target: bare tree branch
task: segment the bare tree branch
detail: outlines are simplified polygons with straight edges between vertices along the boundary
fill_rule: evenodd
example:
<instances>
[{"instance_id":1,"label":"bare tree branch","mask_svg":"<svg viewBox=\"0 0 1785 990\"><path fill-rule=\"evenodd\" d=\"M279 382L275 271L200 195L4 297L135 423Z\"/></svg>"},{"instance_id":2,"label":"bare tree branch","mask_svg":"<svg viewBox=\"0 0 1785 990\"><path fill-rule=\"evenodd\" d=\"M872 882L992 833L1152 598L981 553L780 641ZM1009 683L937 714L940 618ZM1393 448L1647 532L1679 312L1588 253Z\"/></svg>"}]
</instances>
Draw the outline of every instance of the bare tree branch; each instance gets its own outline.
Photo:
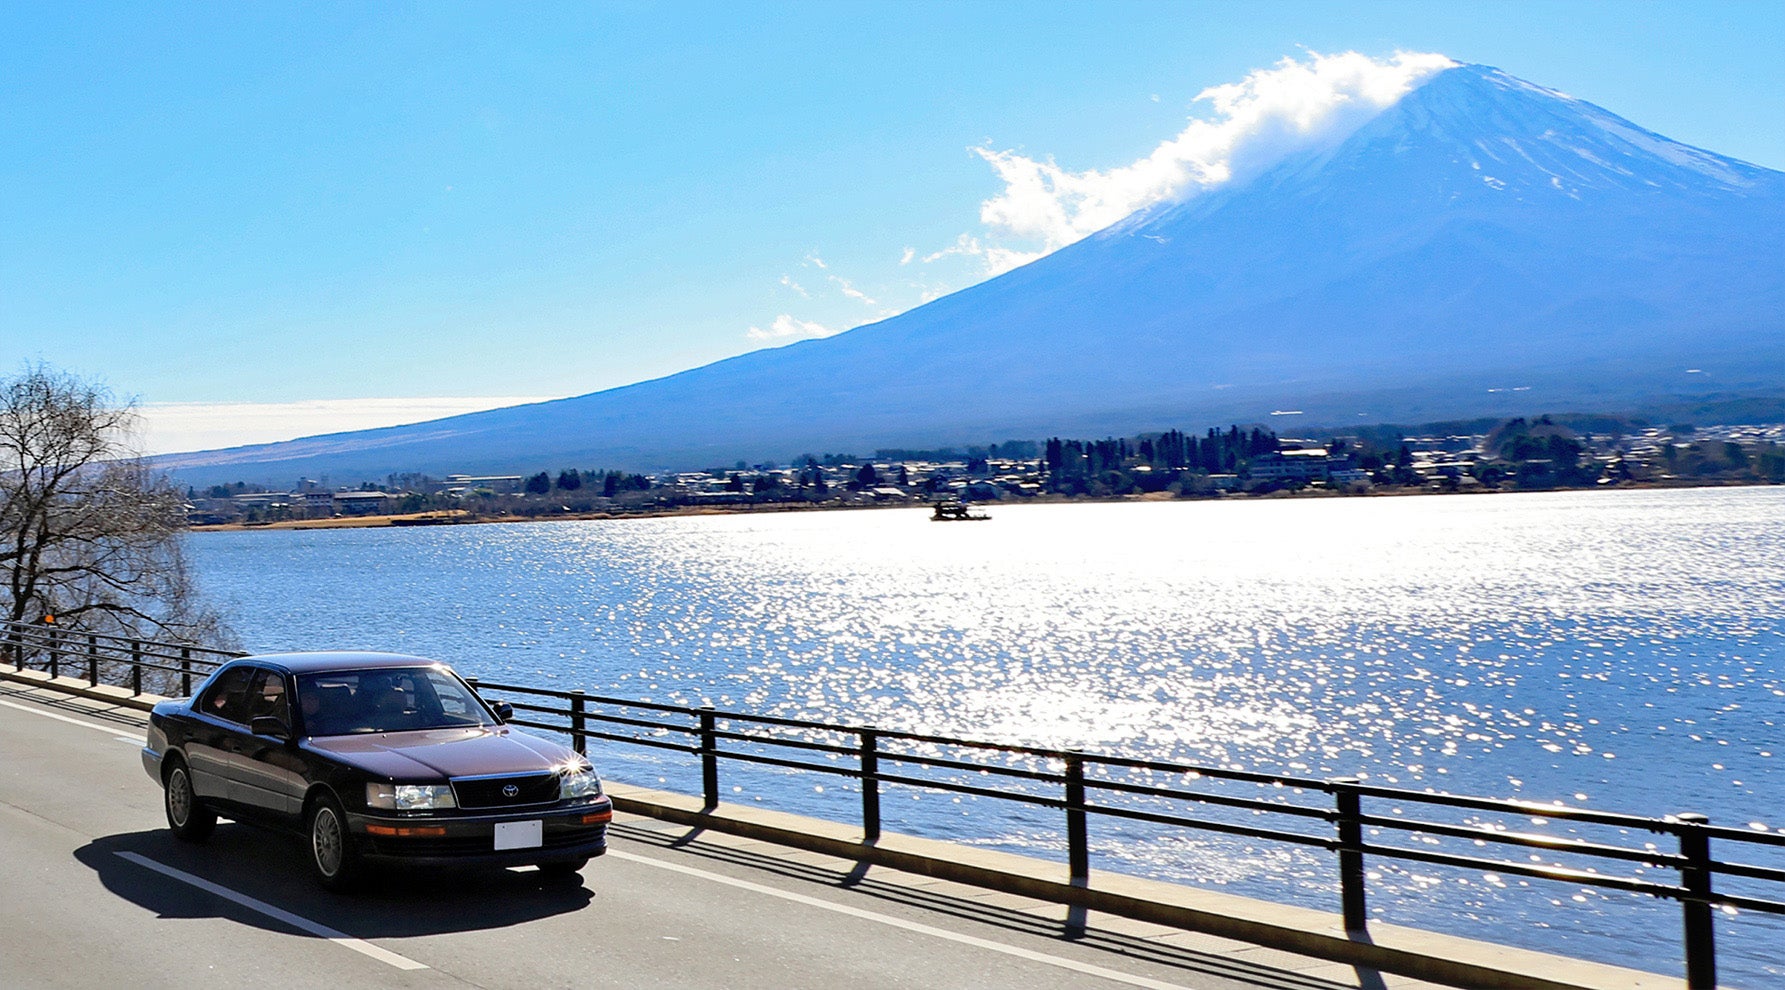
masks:
<instances>
[{"instance_id":1,"label":"bare tree branch","mask_svg":"<svg viewBox=\"0 0 1785 990\"><path fill-rule=\"evenodd\" d=\"M133 446L136 417L132 403L118 401L103 387L39 364L0 382L0 577L4 578L0 608L10 621L37 621L45 615L89 631L210 642L230 639L220 618L200 604L185 557L184 498L167 480L152 473Z\"/></svg>"}]
</instances>

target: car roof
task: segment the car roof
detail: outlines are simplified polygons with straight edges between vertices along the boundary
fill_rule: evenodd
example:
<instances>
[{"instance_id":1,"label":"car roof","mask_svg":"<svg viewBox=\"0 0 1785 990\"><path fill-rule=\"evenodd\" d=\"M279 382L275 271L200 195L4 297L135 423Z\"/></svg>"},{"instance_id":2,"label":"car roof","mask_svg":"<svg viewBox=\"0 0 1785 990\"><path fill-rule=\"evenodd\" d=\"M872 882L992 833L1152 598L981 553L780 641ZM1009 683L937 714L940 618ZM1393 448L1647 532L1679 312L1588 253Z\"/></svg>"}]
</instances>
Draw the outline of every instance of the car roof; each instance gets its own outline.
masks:
<instances>
[{"instance_id":1,"label":"car roof","mask_svg":"<svg viewBox=\"0 0 1785 990\"><path fill-rule=\"evenodd\" d=\"M396 668L426 666L446 666L443 662L427 658L400 654L364 651L332 651L328 652L298 652L256 655L240 658L239 662L278 667L289 673L296 674L377 668Z\"/></svg>"}]
</instances>

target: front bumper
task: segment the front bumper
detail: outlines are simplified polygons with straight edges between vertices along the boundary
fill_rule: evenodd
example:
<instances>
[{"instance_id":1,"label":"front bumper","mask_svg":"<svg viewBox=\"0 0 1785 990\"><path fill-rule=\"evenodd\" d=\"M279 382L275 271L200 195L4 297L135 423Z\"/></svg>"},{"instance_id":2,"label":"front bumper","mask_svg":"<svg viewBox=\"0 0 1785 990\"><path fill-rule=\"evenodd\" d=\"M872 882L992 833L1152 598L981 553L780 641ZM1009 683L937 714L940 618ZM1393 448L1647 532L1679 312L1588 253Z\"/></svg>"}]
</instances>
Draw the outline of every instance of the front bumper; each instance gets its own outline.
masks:
<instances>
[{"instance_id":1,"label":"front bumper","mask_svg":"<svg viewBox=\"0 0 1785 990\"><path fill-rule=\"evenodd\" d=\"M159 785L162 781L161 772L163 757L162 753L145 745L141 750L142 763L146 773Z\"/></svg>"},{"instance_id":2,"label":"front bumper","mask_svg":"<svg viewBox=\"0 0 1785 990\"><path fill-rule=\"evenodd\" d=\"M607 827L612 815L612 803L605 796L596 802L573 807L549 806L530 810L483 814L389 816L348 812L347 820L360 855L369 860L423 866L504 866L577 861L604 854L606 850ZM497 823L541 821L541 845L531 848L495 850L494 836Z\"/></svg>"}]
</instances>

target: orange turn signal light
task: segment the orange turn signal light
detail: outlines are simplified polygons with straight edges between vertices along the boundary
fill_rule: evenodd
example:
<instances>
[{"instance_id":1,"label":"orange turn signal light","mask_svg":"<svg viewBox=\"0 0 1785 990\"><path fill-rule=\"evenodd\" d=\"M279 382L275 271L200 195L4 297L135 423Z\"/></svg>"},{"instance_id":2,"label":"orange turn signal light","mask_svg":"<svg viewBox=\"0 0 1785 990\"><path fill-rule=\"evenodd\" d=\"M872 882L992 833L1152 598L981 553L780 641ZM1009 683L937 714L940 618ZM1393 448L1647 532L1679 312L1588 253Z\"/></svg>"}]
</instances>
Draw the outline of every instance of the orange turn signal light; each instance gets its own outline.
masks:
<instances>
[{"instance_id":1,"label":"orange turn signal light","mask_svg":"<svg viewBox=\"0 0 1785 990\"><path fill-rule=\"evenodd\" d=\"M399 837L444 837L447 830L443 827L400 827L372 824L367 826L367 832L373 835Z\"/></svg>"},{"instance_id":2,"label":"orange turn signal light","mask_svg":"<svg viewBox=\"0 0 1785 990\"><path fill-rule=\"evenodd\" d=\"M585 814L581 819L581 823L586 825L595 824L605 824L611 822L613 815L611 809Z\"/></svg>"}]
</instances>

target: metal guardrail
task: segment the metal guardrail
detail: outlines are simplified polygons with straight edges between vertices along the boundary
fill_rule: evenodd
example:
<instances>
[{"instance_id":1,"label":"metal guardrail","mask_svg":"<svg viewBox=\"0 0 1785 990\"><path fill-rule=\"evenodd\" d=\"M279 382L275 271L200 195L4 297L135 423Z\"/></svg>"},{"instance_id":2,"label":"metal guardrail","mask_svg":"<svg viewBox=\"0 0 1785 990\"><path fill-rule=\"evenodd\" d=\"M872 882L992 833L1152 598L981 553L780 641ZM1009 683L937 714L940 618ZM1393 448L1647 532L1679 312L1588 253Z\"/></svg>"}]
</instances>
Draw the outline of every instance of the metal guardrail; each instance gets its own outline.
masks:
<instances>
[{"instance_id":1,"label":"metal guardrail","mask_svg":"<svg viewBox=\"0 0 1785 990\"><path fill-rule=\"evenodd\" d=\"M1279 842L1328 851L1337 857L1341 914L1347 931L1367 932L1366 857L1558 882L1678 901L1682 906L1686 986L1691 990L1715 990L1714 911L1724 908L1785 915L1785 869L1731 859L1785 849L1785 834L1711 825L1704 815L1637 816L1523 801L1462 796L1366 784L1355 778L1319 779L1017 745L611 697L472 679L478 690L504 695L518 713L513 724L567 734L580 752L590 739L688 754L699 759L705 807L720 805L720 760L847 778L859 783L864 841L872 843L881 836L883 787L905 787L1014 802L1063 811L1071 883L1090 885L1090 819L1126 820ZM1447 842L1502 850L1494 856L1446 849ZM1633 833L1670 839L1673 849L1628 840ZM1532 829L1554 824L1595 836L1546 834ZM1722 889L1724 881L1747 881L1748 892ZM1673 881L1650 878L1648 870L1672 871ZM1270 797L1231 793L1247 786ZM1726 858L1712 857L1713 838Z\"/></svg>"},{"instance_id":2,"label":"metal guardrail","mask_svg":"<svg viewBox=\"0 0 1785 990\"><path fill-rule=\"evenodd\" d=\"M1713 856L1712 841L1742 857L1785 848L1785 834L1713 825L1702 815L1635 816L1525 801L1451 795L1366 784L1355 778L1319 779L1043 748L595 695L467 678L477 690L510 696L517 725L566 734L580 753L592 739L697 757L707 811L720 804L720 760L846 778L858 783L864 841L881 838L883 787L911 788L1005 801L1063 812L1071 883L1090 885L1090 820L1095 817L1246 837L1323 850L1337 857L1341 914L1348 931L1367 931L1366 857L1524 877L1674 900L1681 903L1687 990L1716 990L1713 913L1721 908L1785 915L1785 869ZM191 694L194 678L241 654L192 646L84 633L32 624L0 624L0 658L14 666L124 686L143 694L145 670ZM1499 857L1448 850L1445 841L1504 850ZM1674 849L1628 843L1631 834L1671 839ZM1529 831L1556 823L1595 838ZM1648 877L1651 868L1675 873L1672 882ZM1270 797L1232 792L1249 787Z\"/></svg>"},{"instance_id":3,"label":"metal guardrail","mask_svg":"<svg viewBox=\"0 0 1785 990\"><path fill-rule=\"evenodd\" d=\"M192 645L87 632L54 624L0 622L0 662L18 669L42 669L54 677L67 676L85 677L90 687L104 683L132 689L133 694L162 693L190 696L194 685L227 660L244 655Z\"/></svg>"}]
</instances>

